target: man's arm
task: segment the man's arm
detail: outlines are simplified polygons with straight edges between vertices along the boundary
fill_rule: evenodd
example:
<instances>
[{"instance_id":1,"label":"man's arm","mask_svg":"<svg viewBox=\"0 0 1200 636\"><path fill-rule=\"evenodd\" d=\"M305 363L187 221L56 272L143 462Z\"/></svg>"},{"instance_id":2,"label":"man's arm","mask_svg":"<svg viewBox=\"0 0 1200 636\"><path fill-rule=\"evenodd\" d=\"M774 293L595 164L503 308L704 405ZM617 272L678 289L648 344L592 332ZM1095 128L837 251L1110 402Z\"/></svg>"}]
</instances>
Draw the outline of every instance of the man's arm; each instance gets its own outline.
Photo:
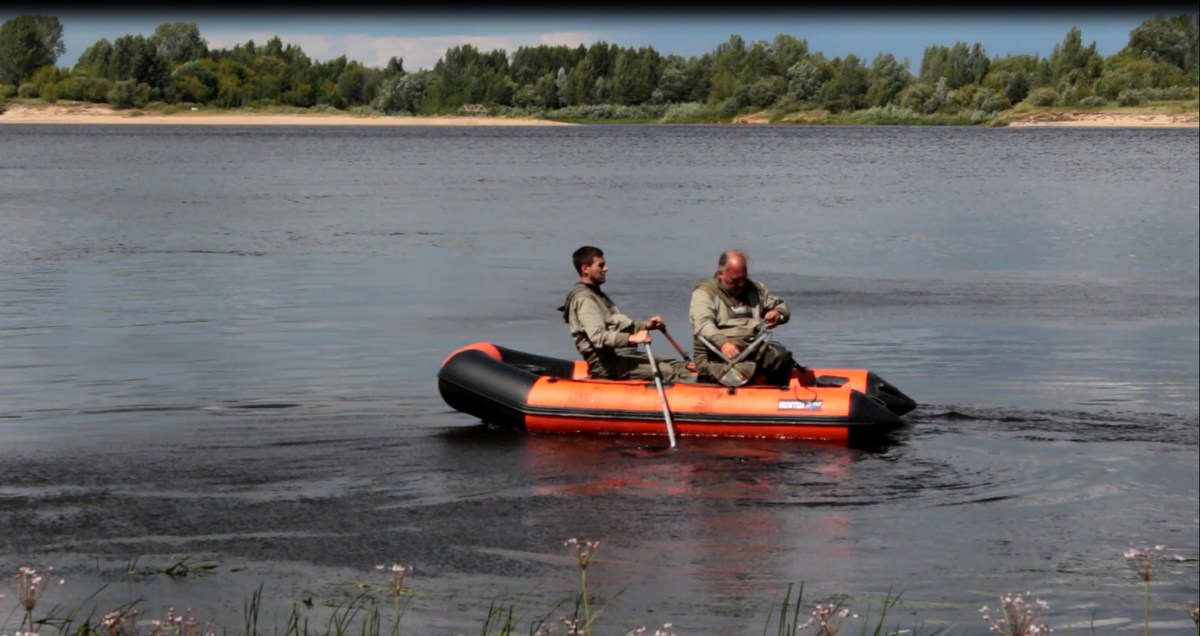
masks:
<instances>
[{"instance_id":1,"label":"man's arm","mask_svg":"<svg viewBox=\"0 0 1200 636\"><path fill-rule=\"evenodd\" d=\"M762 300L763 312L764 317L768 311L776 311L780 317L777 324L784 324L788 322L790 318L790 310L787 304L784 300L773 294L762 283L756 283L759 289L759 295Z\"/></svg>"},{"instance_id":2,"label":"man's arm","mask_svg":"<svg viewBox=\"0 0 1200 636\"><path fill-rule=\"evenodd\" d=\"M609 330L607 322L610 313L597 300L585 297L578 297L573 301L571 309L579 328L594 348L616 348L630 346L629 338L630 333L619 331ZM622 314L616 314L618 319L623 318L625 322L633 323Z\"/></svg>"},{"instance_id":3,"label":"man's arm","mask_svg":"<svg viewBox=\"0 0 1200 636\"><path fill-rule=\"evenodd\" d=\"M694 335L702 336L718 347L724 344L727 340L718 327L717 320L719 305L717 299L702 290L698 289L693 291L689 306L689 317Z\"/></svg>"}]
</instances>

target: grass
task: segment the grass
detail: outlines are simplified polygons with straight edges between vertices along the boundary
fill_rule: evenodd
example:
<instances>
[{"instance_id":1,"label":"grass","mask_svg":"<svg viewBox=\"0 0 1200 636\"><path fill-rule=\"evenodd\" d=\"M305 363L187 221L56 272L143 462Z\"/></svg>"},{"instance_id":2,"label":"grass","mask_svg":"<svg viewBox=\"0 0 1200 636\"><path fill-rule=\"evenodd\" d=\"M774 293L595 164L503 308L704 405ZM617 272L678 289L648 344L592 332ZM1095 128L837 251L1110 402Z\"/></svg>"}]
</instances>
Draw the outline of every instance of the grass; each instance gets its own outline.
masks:
<instances>
[{"instance_id":1,"label":"grass","mask_svg":"<svg viewBox=\"0 0 1200 636\"><path fill-rule=\"evenodd\" d=\"M98 597L99 589L71 612L54 606L39 613L45 593L65 582L50 568L42 572L23 565L8 580L16 602L11 614L0 623L0 636L7 636L17 614L21 617L12 636L194 636L259 635L264 633L259 619L264 604L261 584L244 603L241 626L217 626L212 618L202 622L189 609L181 614L170 608L162 618L149 617L141 608L142 598L101 613L97 605L82 613ZM382 583L361 585L358 592L327 606L330 610L318 625L305 613L314 606L310 598L294 606L283 626L274 632L280 636L400 636L407 633L402 622L415 592L406 585L413 566L395 564L375 566L385 579ZM888 590L873 619L870 600L860 616L849 597L837 595L808 604L804 599L804 584L789 584L778 607L767 615L762 636L837 635L844 631L876 636L948 636L957 626L928 627L913 617L913 625L902 625L890 616L902 606L901 595ZM579 573L579 589L541 615L529 620L514 606L492 602L480 625L479 636L621 636L681 636L669 622L660 627L608 628L598 621L604 606L596 608L594 594L589 590L587 573L600 542L570 539L563 546L575 557ZM980 608L981 623L963 627L965 633L980 633L984 629L1001 636L1033 636L1053 631L1045 618L1050 604L1027 593L1000 595L997 608ZM1123 553L1126 563L1143 586L1143 636L1151 633L1150 583L1164 572L1168 563L1187 561L1158 544L1154 547L1130 548ZM159 574L174 578L215 570L217 564L192 558L174 559L166 567L143 570L133 560L127 569L127 575ZM1185 609L1200 636L1200 609L1194 601ZM572 609L552 619L563 605Z\"/></svg>"}]
</instances>

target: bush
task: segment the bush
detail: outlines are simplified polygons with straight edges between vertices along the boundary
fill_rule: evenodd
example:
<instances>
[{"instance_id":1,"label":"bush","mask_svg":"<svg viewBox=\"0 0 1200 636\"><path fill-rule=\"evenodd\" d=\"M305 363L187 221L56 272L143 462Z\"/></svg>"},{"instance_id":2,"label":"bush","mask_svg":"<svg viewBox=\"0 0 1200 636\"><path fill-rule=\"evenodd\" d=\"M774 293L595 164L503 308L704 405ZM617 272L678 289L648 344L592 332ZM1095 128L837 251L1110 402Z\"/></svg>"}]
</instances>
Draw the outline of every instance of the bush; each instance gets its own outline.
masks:
<instances>
[{"instance_id":1,"label":"bush","mask_svg":"<svg viewBox=\"0 0 1200 636\"><path fill-rule=\"evenodd\" d=\"M987 112L997 112L1008 109L1010 104L1006 96L992 89L984 87L977 90L971 102L975 109Z\"/></svg>"},{"instance_id":2,"label":"bush","mask_svg":"<svg viewBox=\"0 0 1200 636\"><path fill-rule=\"evenodd\" d=\"M150 102L151 96L151 87L144 83L139 83L134 80L121 80L114 83L113 87L107 93L107 101L115 108L142 108Z\"/></svg>"},{"instance_id":3,"label":"bush","mask_svg":"<svg viewBox=\"0 0 1200 636\"><path fill-rule=\"evenodd\" d=\"M1052 106L1057 102L1059 97L1057 93L1054 89L1047 87L1042 87L1032 91L1026 99L1026 101L1035 106Z\"/></svg>"},{"instance_id":4,"label":"bush","mask_svg":"<svg viewBox=\"0 0 1200 636\"><path fill-rule=\"evenodd\" d=\"M740 107L737 101L733 98L727 98L718 106L717 111L718 117L725 119L731 118L737 115Z\"/></svg>"},{"instance_id":5,"label":"bush","mask_svg":"<svg viewBox=\"0 0 1200 636\"><path fill-rule=\"evenodd\" d=\"M1108 104L1108 100L1102 96L1098 95L1092 95L1084 98L1079 101L1081 106L1094 107L1104 106Z\"/></svg>"},{"instance_id":6,"label":"bush","mask_svg":"<svg viewBox=\"0 0 1200 636\"><path fill-rule=\"evenodd\" d=\"M40 91L38 85L28 82L27 82L20 85L17 94L19 98L32 99L40 97Z\"/></svg>"},{"instance_id":7,"label":"bush","mask_svg":"<svg viewBox=\"0 0 1200 636\"><path fill-rule=\"evenodd\" d=\"M549 111L547 117L557 119L596 120L636 120L659 119L666 111L666 105L647 104L636 106L605 104L597 105L584 105L570 106Z\"/></svg>"},{"instance_id":8,"label":"bush","mask_svg":"<svg viewBox=\"0 0 1200 636\"><path fill-rule=\"evenodd\" d=\"M1195 89L1187 86L1177 85L1164 88L1151 88L1145 90L1146 96L1149 100L1156 101L1185 100L1195 97Z\"/></svg>"},{"instance_id":9,"label":"bush","mask_svg":"<svg viewBox=\"0 0 1200 636\"><path fill-rule=\"evenodd\" d=\"M870 121L888 123L895 123L914 122L926 118L923 114L906 107L890 104L880 107L872 107L864 110L856 111L846 117L852 120Z\"/></svg>"},{"instance_id":10,"label":"bush","mask_svg":"<svg viewBox=\"0 0 1200 636\"><path fill-rule=\"evenodd\" d=\"M934 95L934 87L927 83L919 82L911 85L902 91L899 97L900 105L908 109L924 111L922 106Z\"/></svg>"},{"instance_id":11,"label":"bush","mask_svg":"<svg viewBox=\"0 0 1200 636\"><path fill-rule=\"evenodd\" d=\"M1133 106L1144 105L1149 101L1145 91L1139 90L1123 90L1118 96L1118 104L1122 106Z\"/></svg>"},{"instance_id":12,"label":"bush","mask_svg":"<svg viewBox=\"0 0 1200 636\"><path fill-rule=\"evenodd\" d=\"M696 102L690 102L670 105L660 120L667 123L693 122L707 119L712 115L704 104Z\"/></svg>"},{"instance_id":13,"label":"bush","mask_svg":"<svg viewBox=\"0 0 1200 636\"><path fill-rule=\"evenodd\" d=\"M108 79L86 76L71 76L58 84L59 96L63 99L96 103L103 103L107 101L107 94L113 85Z\"/></svg>"}]
</instances>

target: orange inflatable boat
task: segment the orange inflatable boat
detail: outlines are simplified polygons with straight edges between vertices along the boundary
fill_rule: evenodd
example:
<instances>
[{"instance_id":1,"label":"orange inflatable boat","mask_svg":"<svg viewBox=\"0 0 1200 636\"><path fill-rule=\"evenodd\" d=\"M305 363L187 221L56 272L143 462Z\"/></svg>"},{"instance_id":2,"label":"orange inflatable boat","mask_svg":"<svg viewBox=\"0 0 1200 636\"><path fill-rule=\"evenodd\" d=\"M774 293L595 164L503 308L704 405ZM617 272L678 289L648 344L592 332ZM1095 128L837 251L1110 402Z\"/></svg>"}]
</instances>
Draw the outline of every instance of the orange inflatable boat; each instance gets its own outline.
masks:
<instances>
[{"instance_id":1,"label":"orange inflatable boat","mask_svg":"<svg viewBox=\"0 0 1200 636\"><path fill-rule=\"evenodd\" d=\"M667 435L663 406L655 381L590 379L584 360L566 360L513 350L481 341L456 350L444 360L438 373L439 393L450 407L492 424L532 432L545 433ZM904 424L901 417L918 406L912 399L868 369L820 369L794 370L788 386L752 384L737 387L704 383L673 383L664 385L664 393L676 434L680 436L725 436L842 441L852 443L877 439Z\"/></svg>"}]
</instances>

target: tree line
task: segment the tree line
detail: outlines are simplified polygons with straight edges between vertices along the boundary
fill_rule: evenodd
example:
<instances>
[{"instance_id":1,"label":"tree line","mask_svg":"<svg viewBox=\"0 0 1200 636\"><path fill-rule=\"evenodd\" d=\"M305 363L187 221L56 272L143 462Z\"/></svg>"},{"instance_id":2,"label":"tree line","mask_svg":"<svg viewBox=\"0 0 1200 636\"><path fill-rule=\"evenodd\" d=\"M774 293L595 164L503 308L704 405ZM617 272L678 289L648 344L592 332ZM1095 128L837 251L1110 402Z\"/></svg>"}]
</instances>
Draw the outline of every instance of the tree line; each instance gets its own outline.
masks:
<instances>
[{"instance_id":1,"label":"tree line","mask_svg":"<svg viewBox=\"0 0 1200 636\"><path fill-rule=\"evenodd\" d=\"M342 57L315 63L301 48L274 37L260 45L252 41L225 49L210 49L194 23L162 23L150 36L124 35L111 42L104 37L85 50L72 68L55 66L63 52L62 27L56 16L22 15L0 24L0 100L12 97L106 103L118 108L170 105L233 108L287 107L395 114L429 115L454 113L467 104L486 106L491 112L580 119L633 118L720 119L764 109L788 112L818 109L839 113L876 109L899 109L922 114L995 113L1025 102L1040 106L1137 105L1155 99L1195 99L1200 78L1200 15L1150 17L1131 31L1128 45L1110 57L1097 54L1095 42L1084 46L1080 29L1072 27L1047 57L1024 53L989 57L980 43L926 47L916 75L907 62L881 52L869 63L853 54L832 58L810 50L806 41L786 34L749 43L736 34L707 53L689 58L603 42L576 46L523 46L510 54L504 50L481 51L469 44L449 48L432 68L407 73L399 56L379 69Z\"/></svg>"}]
</instances>

